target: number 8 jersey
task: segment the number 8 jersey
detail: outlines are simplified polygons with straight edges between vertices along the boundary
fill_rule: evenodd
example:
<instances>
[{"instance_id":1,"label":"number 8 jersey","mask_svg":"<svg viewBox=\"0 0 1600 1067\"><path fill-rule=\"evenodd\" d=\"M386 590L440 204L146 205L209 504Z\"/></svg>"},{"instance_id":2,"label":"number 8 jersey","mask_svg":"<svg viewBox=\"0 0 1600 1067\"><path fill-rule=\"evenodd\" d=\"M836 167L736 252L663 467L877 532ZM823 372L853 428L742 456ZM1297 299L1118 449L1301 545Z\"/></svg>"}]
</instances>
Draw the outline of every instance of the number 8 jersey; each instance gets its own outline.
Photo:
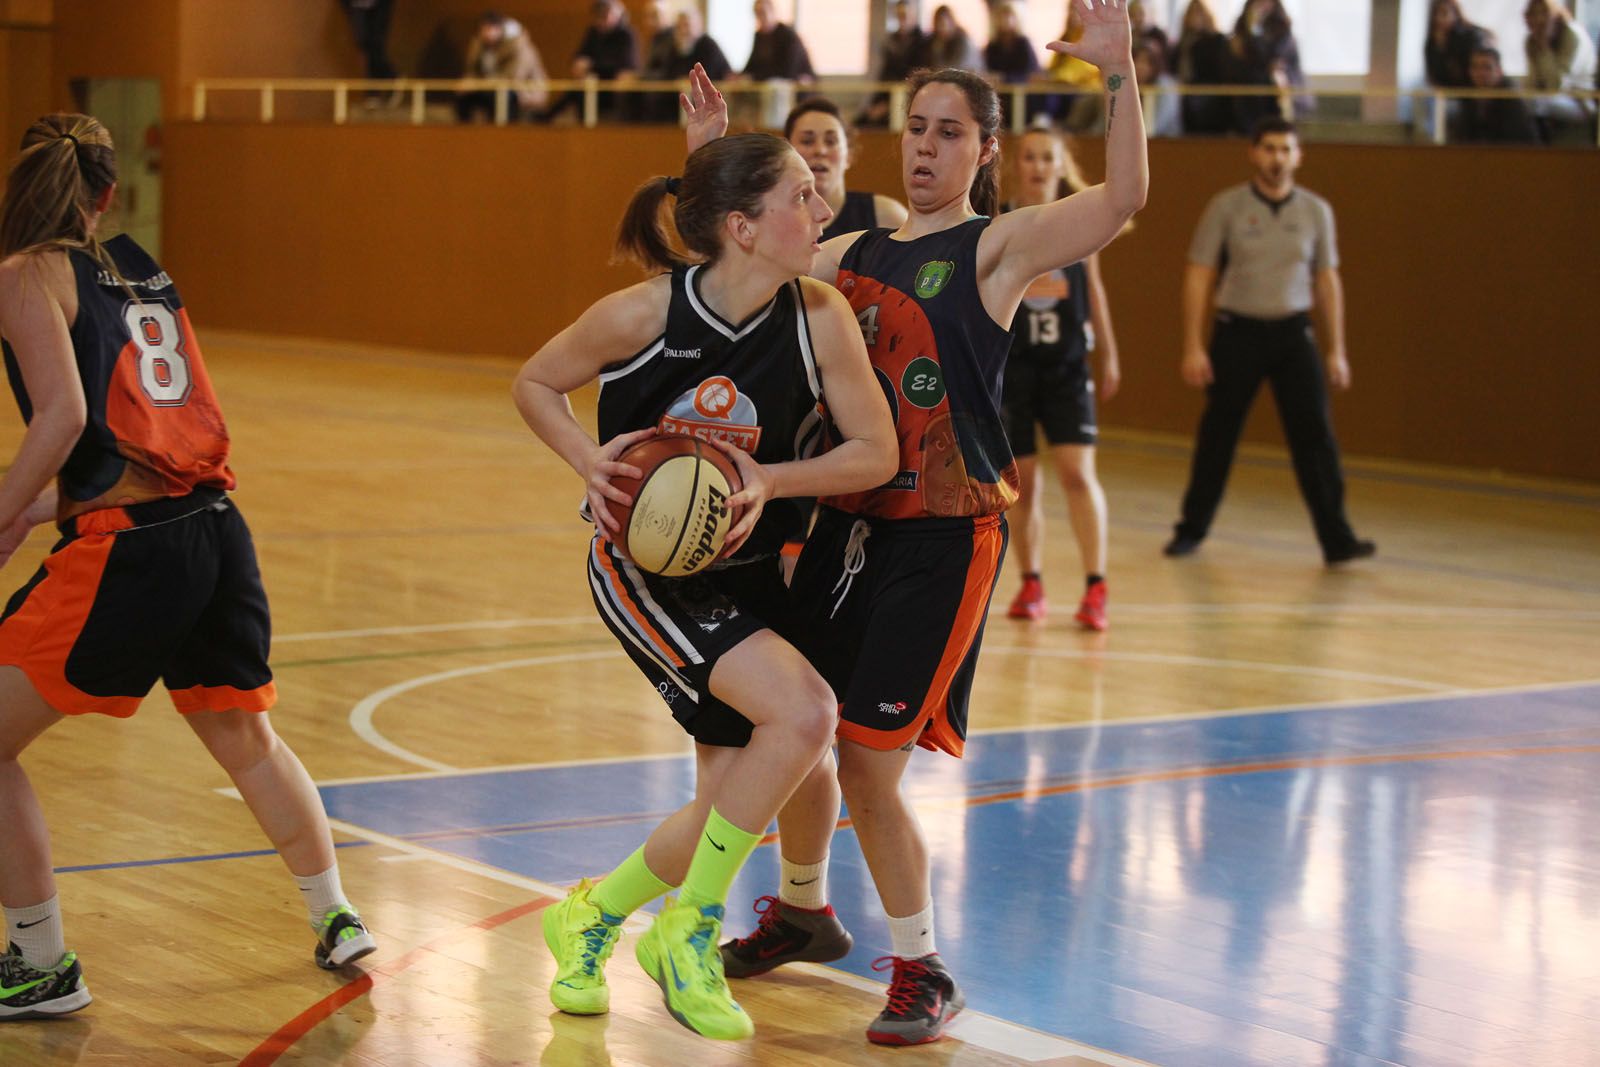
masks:
<instances>
[{"instance_id":1,"label":"number 8 jersey","mask_svg":"<svg viewBox=\"0 0 1600 1067\"><path fill-rule=\"evenodd\" d=\"M908 241L893 240L890 229L867 230L844 254L836 283L856 312L874 372L889 401L900 445L900 470L887 484L866 492L825 498L823 503L850 513L892 519L983 516L1005 511L1017 498L1019 480L1000 414L1002 378L1011 340L1009 331L992 320L982 303L977 279L977 245L991 219L983 217Z\"/></svg>"},{"instance_id":2,"label":"number 8 jersey","mask_svg":"<svg viewBox=\"0 0 1600 1067\"><path fill-rule=\"evenodd\" d=\"M61 519L90 510L186 495L201 486L232 490L236 481L228 467L229 437L193 332L173 281L131 237L119 236L102 245L123 277L117 278L85 251L68 250L80 305L70 333L87 403L87 425L58 475ZM32 420L32 407L12 348L3 346L7 375L25 421Z\"/></svg>"}]
</instances>

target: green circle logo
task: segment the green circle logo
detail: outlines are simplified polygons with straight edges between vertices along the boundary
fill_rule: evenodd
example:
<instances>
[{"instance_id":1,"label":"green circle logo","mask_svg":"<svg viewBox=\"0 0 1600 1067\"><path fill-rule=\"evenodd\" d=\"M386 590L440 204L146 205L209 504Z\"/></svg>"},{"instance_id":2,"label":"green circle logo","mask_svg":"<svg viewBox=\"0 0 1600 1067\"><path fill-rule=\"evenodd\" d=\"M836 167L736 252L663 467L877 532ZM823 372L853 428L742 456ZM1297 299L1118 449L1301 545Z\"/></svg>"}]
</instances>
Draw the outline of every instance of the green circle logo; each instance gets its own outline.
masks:
<instances>
[{"instance_id":1,"label":"green circle logo","mask_svg":"<svg viewBox=\"0 0 1600 1067\"><path fill-rule=\"evenodd\" d=\"M910 404L923 409L934 409L947 395L941 366L929 357L918 357L910 362L903 373L901 381L901 392Z\"/></svg>"}]
</instances>

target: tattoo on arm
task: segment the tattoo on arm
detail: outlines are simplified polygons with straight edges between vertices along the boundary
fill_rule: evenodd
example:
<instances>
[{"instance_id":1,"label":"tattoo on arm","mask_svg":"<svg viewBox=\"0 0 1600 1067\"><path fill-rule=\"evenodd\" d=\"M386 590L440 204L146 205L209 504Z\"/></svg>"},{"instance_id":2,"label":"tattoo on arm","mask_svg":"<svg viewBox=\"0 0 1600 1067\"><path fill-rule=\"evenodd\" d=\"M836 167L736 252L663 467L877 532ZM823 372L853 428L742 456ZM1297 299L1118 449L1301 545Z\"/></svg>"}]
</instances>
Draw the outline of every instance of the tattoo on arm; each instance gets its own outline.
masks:
<instances>
[{"instance_id":1,"label":"tattoo on arm","mask_svg":"<svg viewBox=\"0 0 1600 1067\"><path fill-rule=\"evenodd\" d=\"M1107 79L1107 88L1110 95L1106 125L1106 134L1108 138L1112 130L1115 116L1117 98L1116 94L1124 80L1120 74L1111 74Z\"/></svg>"}]
</instances>

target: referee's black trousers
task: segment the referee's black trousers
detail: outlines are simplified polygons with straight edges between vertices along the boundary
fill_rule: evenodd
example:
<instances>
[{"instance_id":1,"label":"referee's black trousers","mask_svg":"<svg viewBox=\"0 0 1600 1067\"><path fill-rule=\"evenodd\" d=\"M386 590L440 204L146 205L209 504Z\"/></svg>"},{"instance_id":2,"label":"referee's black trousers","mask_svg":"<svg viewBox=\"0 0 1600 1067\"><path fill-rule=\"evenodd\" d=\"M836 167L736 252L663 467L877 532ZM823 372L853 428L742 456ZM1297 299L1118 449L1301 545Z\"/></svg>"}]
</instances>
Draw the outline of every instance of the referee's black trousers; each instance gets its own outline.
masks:
<instances>
[{"instance_id":1,"label":"referee's black trousers","mask_svg":"<svg viewBox=\"0 0 1600 1067\"><path fill-rule=\"evenodd\" d=\"M1217 316L1210 348L1213 382L1207 389L1207 403L1199 425L1189 481L1176 534L1198 541L1206 536L1224 491L1238 440L1262 380L1269 381L1292 458L1297 480L1325 556L1346 550L1357 540L1345 516L1343 480L1321 360L1308 314L1277 320L1259 320L1224 312Z\"/></svg>"}]
</instances>

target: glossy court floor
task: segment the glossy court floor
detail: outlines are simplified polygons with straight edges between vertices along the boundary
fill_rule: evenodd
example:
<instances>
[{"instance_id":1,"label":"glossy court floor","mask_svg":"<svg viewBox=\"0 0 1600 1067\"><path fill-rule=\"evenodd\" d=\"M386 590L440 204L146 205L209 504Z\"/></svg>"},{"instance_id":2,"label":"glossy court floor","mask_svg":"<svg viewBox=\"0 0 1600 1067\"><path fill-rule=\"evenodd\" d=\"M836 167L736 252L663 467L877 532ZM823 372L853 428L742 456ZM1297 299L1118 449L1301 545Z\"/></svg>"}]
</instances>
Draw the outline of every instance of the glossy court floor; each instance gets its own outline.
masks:
<instances>
[{"instance_id":1,"label":"glossy court floor","mask_svg":"<svg viewBox=\"0 0 1600 1067\"><path fill-rule=\"evenodd\" d=\"M576 877L605 872L690 791L687 743L595 618L584 585L576 478L525 431L509 403L510 363L202 332L236 445L237 501L253 525L275 613L276 727L320 781L338 832L345 884L383 942L362 973L318 972L293 884L161 693L132 721L72 720L46 736L24 757L52 823L69 937L97 1000L70 1020L0 1026L0 1064L698 1065L703 1064L1383 1065L1600 1064L1600 488L1351 462L1351 515L1381 546L1377 560L1331 572L1321 566L1286 463L1270 449L1243 455L1214 535L1191 560L1159 555L1186 471L1184 442L1111 435L1100 456L1112 510L1112 631L1086 636L1069 623L1076 565L1059 490L1051 489L1048 577L1058 610L1043 626L992 618L974 700L975 734L964 762L919 752L907 777L932 843L939 946L968 991L970 1010L945 1042L923 1049L877 1050L861 1034L883 997L873 961L888 952L888 937L853 834L836 837L831 894L858 941L847 960L735 985L758 1027L754 1041L714 1045L673 1024L625 942L612 963L613 1014L577 1020L552 1011L537 913ZM751 901L775 885L776 845L761 848L732 895L730 928L752 925ZM23 582L49 544L41 532L7 569L11 587Z\"/></svg>"}]
</instances>

